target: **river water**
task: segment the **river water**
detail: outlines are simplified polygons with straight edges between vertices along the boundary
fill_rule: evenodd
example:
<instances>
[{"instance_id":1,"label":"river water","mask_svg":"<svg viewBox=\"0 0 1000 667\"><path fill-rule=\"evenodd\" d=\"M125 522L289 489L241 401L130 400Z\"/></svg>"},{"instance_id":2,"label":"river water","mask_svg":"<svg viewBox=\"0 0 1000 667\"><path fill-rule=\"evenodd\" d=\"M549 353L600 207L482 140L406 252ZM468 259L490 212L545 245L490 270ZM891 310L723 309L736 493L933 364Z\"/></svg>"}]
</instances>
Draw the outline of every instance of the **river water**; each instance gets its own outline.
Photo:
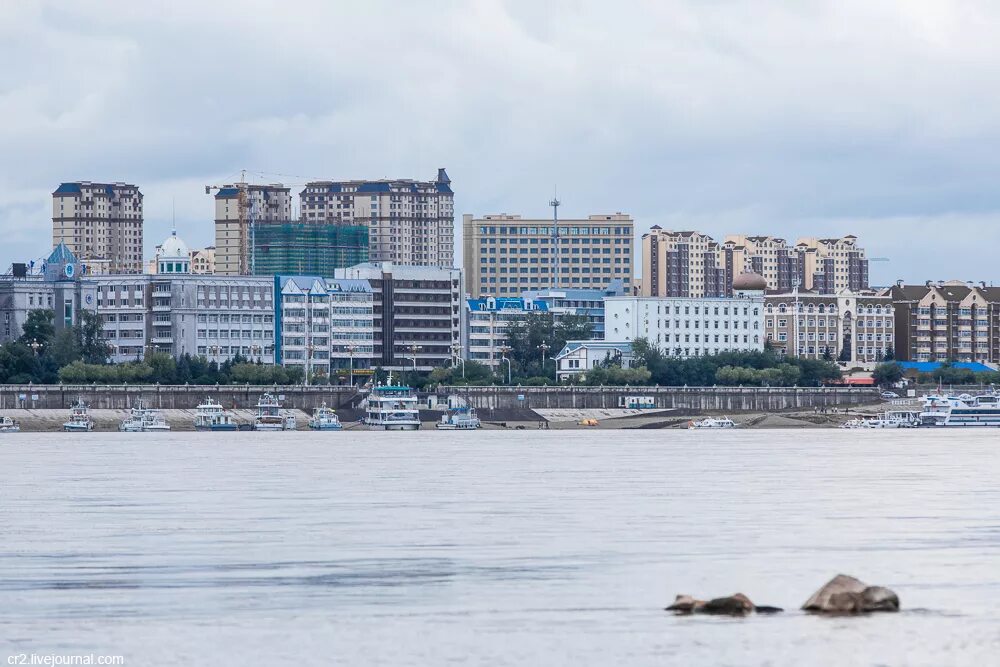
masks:
<instances>
[{"instance_id":1,"label":"river water","mask_svg":"<svg viewBox=\"0 0 1000 667\"><path fill-rule=\"evenodd\" d=\"M905 665L997 664L1000 647L1000 431L843 432L835 430L703 432L669 430L437 433L241 434L7 434L0 437L0 660L21 654L123 654L126 665L786 665ZM816 618L795 611L813 591L839 571L895 589L905 611L866 618ZM679 592L711 597L737 592L789 610L783 615L742 619L670 616L661 610Z\"/></svg>"}]
</instances>

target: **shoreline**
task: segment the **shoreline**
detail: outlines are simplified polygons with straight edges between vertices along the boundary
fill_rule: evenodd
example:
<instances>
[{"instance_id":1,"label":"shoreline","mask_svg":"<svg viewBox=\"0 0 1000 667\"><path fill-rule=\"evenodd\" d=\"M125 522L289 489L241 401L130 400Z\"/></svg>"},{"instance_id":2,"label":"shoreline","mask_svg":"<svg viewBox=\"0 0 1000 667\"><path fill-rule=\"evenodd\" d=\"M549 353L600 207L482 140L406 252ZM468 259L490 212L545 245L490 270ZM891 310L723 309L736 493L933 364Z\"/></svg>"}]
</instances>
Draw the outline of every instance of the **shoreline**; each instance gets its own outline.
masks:
<instances>
[{"instance_id":1,"label":"shoreline","mask_svg":"<svg viewBox=\"0 0 1000 667\"><path fill-rule=\"evenodd\" d=\"M840 407L823 413L812 409L763 412L724 413L712 411L695 412L678 409L639 410L549 410L534 414L518 411L514 414L483 415L491 411L481 410L482 430L573 430L686 429L689 422L710 416L731 418L740 429L813 429L836 428L851 418L875 416L886 409L881 405ZM63 423L70 417L67 409L5 409L0 415L14 418L19 424L22 432L61 432ZM94 433L118 432L118 426L129 414L129 410L91 409L89 413L95 423ZM173 432L194 432L195 409L166 409L159 411L170 425ZM343 431L368 430L358 422L359 412L351 410L337 410L344 426ZM433 430L442 412L421 410L421 430ZM309 414L302 410L289 409L296 418L298 431L311 431L308 426ZM236 408L233 412L239 424L252 423L254 410ZM596 426L584 423L596 419Z\"/></svg>"}]
</instances>

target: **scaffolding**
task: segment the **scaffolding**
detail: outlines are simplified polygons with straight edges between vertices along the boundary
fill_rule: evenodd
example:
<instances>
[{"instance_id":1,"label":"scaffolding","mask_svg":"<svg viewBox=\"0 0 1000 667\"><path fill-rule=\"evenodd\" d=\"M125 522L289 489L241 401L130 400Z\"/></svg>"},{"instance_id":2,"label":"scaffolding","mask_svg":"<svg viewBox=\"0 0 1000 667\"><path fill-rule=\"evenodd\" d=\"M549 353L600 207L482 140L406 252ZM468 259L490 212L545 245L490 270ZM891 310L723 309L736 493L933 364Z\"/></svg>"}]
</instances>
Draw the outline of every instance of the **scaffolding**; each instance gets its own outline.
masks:
<instances>
[{"instance_id":1,"label":"scaffolding","mask_svg":"<svg viewBox=\"0 0 1000 667\"><path fill-rule=\"evenodd\" d=\"M254 227L253 241L254 275L313 275L333 278L335 269L352 266L369 260L369 231L367 225L354 225L298 222L257 222Z\"/></svg>"}]
</instances>

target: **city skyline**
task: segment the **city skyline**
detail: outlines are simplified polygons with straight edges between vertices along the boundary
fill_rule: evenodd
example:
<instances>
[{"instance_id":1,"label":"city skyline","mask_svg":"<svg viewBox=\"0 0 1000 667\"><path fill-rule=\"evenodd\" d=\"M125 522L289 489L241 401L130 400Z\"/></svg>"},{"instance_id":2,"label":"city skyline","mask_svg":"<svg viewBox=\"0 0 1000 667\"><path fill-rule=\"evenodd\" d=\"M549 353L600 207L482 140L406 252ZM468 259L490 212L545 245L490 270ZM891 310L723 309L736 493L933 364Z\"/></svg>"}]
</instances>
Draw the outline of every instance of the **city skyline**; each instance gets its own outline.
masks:
<instances>
[{"instance_id":1,"label":"city skyline","mask_svg":"<svg viewBox=\"0 0 1000 667\"><path fill-rule=\"evenodd\" d=\"M0 170L0 229L7 240L0 254L2 265L46 255L38 240L50 228L50 194L62 181L134 182L145 194L145 258L173 226L195 247L211 245L213 205L203 186L234 181L245 167L257 183L279 181L295 190L310 180L421 178L445 165L455 184L455 217L507 213L543 219L555 185L567 217L627 210L636 222L636 237L651 227L699 230L711 235L768 233L785 237L858 235L871 255L892 260L872 267L871 284L956 278L993 281L990 246L1000 240L1000 200L989 178L997 158L984 148L1000 132L992 83L998 60L976 50L996 50L985 38L1000 21L1000 12L984 5L933 8L902 2L876 7L822 2L799 10L768 2L751 10L680 2L651 6L575 9L489 2L437 5L438 22L416 21L421 9L376 4L335 8L305 2L299 12L264 2L240 32L212 27L239 14L234 3L175 3L167 21L157 8L110 2L95 12L84 3L61 7L27 2L0 7L6 31L1 53L28 66L10 73L0 116L8 160ZM316 39L332 18L348 27L337 41ZM253 49L260 40L281 40L281 51ZM100 69L97 82L74 75L76 69ZM397 86L373 74L386 70L398 71ZM381 29L370 34L359 29L377 18ZM882 27L906 25L886 40ZM919 83L906 74L914 65L922 70Z\"/></svg>"}]
</instances>

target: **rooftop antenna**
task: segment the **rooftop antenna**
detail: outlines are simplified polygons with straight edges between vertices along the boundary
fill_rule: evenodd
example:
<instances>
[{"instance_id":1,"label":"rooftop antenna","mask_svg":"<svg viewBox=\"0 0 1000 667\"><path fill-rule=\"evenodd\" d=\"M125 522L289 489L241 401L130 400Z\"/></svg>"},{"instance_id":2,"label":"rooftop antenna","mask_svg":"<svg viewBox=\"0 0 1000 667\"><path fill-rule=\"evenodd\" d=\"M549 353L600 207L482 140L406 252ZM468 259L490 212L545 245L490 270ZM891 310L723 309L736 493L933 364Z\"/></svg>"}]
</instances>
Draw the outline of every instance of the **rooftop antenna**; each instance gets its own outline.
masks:
<instances>
[{"instance_id":1,"label":"rooftop antenna","mask_svg":"<svg viewBox=\"0 0 1000 667\"><path fill-rule=\"evenodd\" d=\"M552 285L557 289L560 287L561 278L560 269L560 258L558 216L558 208L561 202L557 199L557 186L554 186L554 194L552 199L549 204L553 209L553 217L552 238L553 250L555 254L555 259L553 267L555 272L555 278Z\"/></svg>"},{"instance_id":2,"label":"rooftop antenna","mask_svg":"<svg viewBox=\"0 0 1000 667\"><path fill-rule=\"evenodd\" d=\"M172 235L176 237L176 224L175 203L175 197L172 197Z\"/></svg>"}]
</instances>

